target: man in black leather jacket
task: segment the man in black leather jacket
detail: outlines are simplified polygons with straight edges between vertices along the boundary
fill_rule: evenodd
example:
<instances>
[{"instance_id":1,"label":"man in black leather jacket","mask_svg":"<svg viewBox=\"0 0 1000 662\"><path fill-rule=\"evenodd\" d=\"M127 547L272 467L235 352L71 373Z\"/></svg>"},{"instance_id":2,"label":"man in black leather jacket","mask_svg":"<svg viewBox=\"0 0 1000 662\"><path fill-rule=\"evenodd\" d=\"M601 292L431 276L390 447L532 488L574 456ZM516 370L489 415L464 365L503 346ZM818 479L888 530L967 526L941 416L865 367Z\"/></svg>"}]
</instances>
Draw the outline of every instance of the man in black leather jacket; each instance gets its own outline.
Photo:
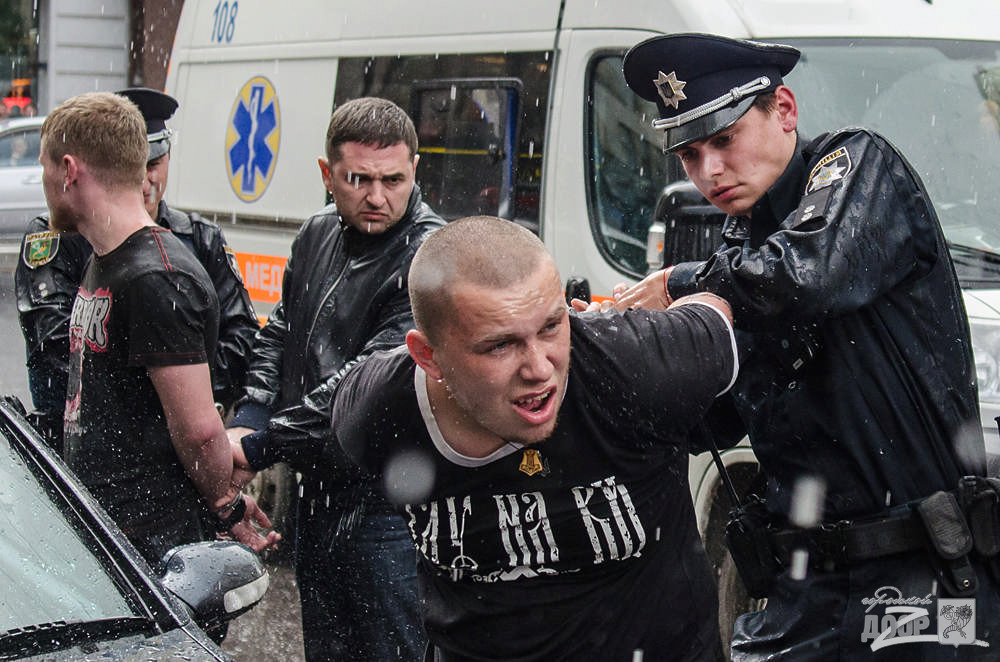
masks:
<instances>
[{"instance_id":1,"label":"man in black leather jacket","mask_svg":"<svg viewBox=\"0 0 1000 662\"><path fill-rule=\"evenodd\" d=\"M625 55L624 76L635 93L658 104L665 152L676 153L691 180L709 201L726 213L724 244L707 261L679 264L654 273L632 288L616 287L615 306L658 306L693 292L710 291L732 302L742 366L731 396L720 400L708 417L717 439L731 445L747 433L768 482L766 501L770 524L763 535L770 547L754 567L773 570L766 609L739 618L731 647L733 660L790 659L828 660L917 659L995 659L1000 641L1000 600L996 580L996 517L992 510L982 517L982 498L995 502L997 492L985 480L985 457L970 336L959 284L936 213L916 172L883 137L863 129L838 130L809 142L797 136L797 101L782 80L800 57L796 48L704 35L668 35L641 42ZM943 636L953 612L947 599L965 599L963 643ZM820 507L809 512L797 510L809 491ZM750 551L732 540L734 558ZM923 611L901 628L914 605ZM902 604L905 614L887 610Z\"/></svg>"},{"instance_id":2,"label":"man in black leather jacket","mask_svg":"<svg viewBox=\"0 0 1000 662\"><path fill-rule=\"evenodd\" d=\"M326 158L319 161L323 182L335 201L308 220L296 236L284 274L281 298L255 341L246 391L231 423L230 438L243 440L234 453L245 456L254 471L285 460L301 473L295 542L295 561L302 608L306 660L421 660L426 643L417 604L415 555L404 521L388 506L379 487L362 481L330 480L333 471L304 460L322 445L327 434L332 390L348 367L373 351L399 346L413 325L407 290L409 264L417 246L444 222L423 201L413 178L418 158L416 131L403 110L383 99L361 98L342 105L334 112L327 135Z\"/></svg>"},{"instance_id":3,"label":"man in black leather jacket","mask_svg":"<svg viewBox=\"0 0 1000 662\"><path fill-rule=\"evenodd\" d=\"M219 336L215 359L211 369L213 392L216 402L228 408L241 396L251 346L259 325L232 250L228 246L219 226L194 213L190 214L172 208L162 199L169 168L171 133L165 123L177 108L176 100L160 92L144 88L130 88L119 92L138 106L146 122L150 151L143 188L145 209L159 225L169 229L191 250L207 272L215 288L220 305ZM33 219L28 225L15 273L19 320L26 345L28 380L34 408L33 419L45 438L61 451L63 411L66 397L69 319L72 307L85 266L93 250L81 235L55 233L49 229L47 215Z\"/></svg>"}]
</instances>

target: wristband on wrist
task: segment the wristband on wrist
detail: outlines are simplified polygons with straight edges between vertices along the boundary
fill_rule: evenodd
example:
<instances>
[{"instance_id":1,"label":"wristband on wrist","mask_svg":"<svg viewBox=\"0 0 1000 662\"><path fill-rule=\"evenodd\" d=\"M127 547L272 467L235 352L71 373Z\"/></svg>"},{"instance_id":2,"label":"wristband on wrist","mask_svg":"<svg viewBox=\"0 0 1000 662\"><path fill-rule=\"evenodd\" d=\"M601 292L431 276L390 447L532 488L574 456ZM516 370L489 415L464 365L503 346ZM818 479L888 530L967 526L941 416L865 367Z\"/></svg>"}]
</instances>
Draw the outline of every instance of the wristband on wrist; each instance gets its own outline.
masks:
<instances>
[{"instance_id":1,"label":"wristband on wrist","mask_svg":"<svg viewBox=\"0 0 1000 662\"><path fill-rule=\"evenodd\" d=\"M239 493L232 503L215 512L217 530L221 532L226 532L230 530L244 518L247 508L245 500L242 493ZM228 515L222 516L218 513L223 513L229 511Z\"/></svg>"}]
</instances>

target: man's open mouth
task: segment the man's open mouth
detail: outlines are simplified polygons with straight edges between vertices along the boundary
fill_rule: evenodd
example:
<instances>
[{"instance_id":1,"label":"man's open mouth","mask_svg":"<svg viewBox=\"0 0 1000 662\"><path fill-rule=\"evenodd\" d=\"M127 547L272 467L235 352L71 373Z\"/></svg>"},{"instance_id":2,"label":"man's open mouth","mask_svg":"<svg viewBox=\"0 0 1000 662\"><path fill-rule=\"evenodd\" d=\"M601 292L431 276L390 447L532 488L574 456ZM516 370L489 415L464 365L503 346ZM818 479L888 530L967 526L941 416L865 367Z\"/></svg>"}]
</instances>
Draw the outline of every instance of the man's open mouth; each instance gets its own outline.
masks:
<instances>
[{"instance_id":1,"label":"man's open mouth","mask_svg":"<svg viewBox=\"0 0 1000 662\"><path fill-rule=\"evenodd\" d=\"M523 398L514 401L515 405L519 408L531 413L538 413L545 409L555 392L555 388L551 388L544 393Z\"/></svg>"}]
</instances>

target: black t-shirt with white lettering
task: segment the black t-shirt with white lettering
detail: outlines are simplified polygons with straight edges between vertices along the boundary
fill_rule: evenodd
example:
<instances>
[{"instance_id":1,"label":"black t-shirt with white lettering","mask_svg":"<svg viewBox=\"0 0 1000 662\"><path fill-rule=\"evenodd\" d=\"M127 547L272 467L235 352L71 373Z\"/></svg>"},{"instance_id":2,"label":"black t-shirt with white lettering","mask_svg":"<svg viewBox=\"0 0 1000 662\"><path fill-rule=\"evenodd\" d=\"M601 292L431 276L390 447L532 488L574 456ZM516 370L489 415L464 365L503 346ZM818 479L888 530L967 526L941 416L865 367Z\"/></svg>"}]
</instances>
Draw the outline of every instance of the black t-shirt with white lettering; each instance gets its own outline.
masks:
<instances>
[{"instance_id":1,"label":"black t-shirt with white lettering","mask_svg":"<svg viewBox=\"0 0 1000 662\"><path fill-rule=\"evenodd\" d=\"M177 519L188 518L201 506L201 499L176 456L160 401L146 370L151 367L210 363L217 339L218 302L211 282L193 255L170 231L157 227L143 227L106 255L93 257L88 264L75 301L70 322L70 364L64 427L66 460L116 522L132 537L134 531L144 528L160 529Z\"/></svg>"},{"instance_id":2,"label":"black t-shirt with white lettering","mask_svg":"<svg viewBox=\"0 0 1000 662\"><path fill-rule=\"evenodd\" d=\"M384 474L390 497L429 483L430 496L400 506L418 549L418 568L426 626L432 641L451 659L542 660L567 659L631 660L638 649L646 660L711 659L717 637L715 584L698 534L688 486L688 434L716 396L727 389L735 376L736 360L731 328L717 311L705 305L687 305L668 312L630 311L621 315L571 314L571 362L566 395L552 437L534 446L537 462L510 443L486 458L461 457L442 438L427 402L425 375L402 348L375 355L348 373L338 388L332 418L336 443L329 450L374 473Z\"/></svg>"}]
</instances>

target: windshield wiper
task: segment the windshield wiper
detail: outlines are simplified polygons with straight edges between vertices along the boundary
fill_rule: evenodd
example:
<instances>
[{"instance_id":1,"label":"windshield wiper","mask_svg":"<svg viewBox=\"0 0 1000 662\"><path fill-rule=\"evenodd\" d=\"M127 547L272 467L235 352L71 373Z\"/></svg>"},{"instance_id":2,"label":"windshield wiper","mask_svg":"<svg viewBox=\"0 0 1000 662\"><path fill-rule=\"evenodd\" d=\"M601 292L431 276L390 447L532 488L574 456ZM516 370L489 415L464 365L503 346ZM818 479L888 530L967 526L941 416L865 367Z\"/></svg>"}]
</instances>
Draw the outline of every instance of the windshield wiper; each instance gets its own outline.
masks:
<instances>
[{"instance_id":1,"label":"windshield wiper","mask_svg":"<svg viewBox=\"0 0 1000 662\"><path fill-rule=\"evenodd\" d=\"M27 653L40 654L54 650L73 646L90 641L118 638L147 631L154 625L149 619L134 616L72 622L60 621L27 626L0 633L0 659L15 658Z\"/></svg>"},{"instance_id":2,"label":"windshield wiper","mask_svg":"<svg viewBox=\"0 0 1000 662\"><path fill-rule=\"evenodd\" d=\"M990 289L1000 287L1000 254L989 250L948 242L948 246L960 283L964 288L975 289Z\"/></svg>"}]
</instances>

